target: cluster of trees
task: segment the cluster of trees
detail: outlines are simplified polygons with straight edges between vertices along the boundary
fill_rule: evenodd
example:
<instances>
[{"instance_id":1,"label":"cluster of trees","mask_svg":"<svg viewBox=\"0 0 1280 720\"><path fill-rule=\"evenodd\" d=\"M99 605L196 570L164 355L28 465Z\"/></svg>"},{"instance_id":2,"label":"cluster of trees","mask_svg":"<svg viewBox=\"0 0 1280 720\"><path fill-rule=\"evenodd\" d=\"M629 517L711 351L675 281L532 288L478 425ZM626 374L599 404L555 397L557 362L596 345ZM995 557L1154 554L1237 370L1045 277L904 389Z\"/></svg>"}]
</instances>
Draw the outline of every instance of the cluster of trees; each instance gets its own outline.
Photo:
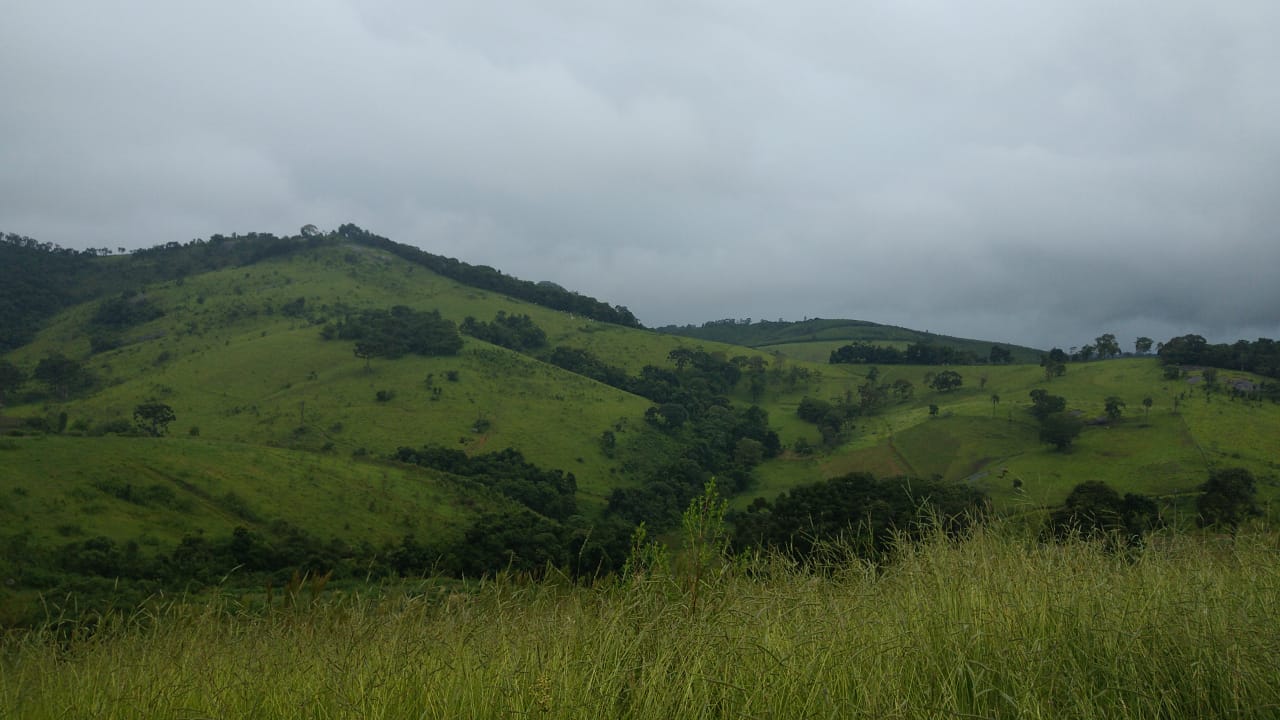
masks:
<instances>
[{"instance_id":1,"label":"cluster of trees","mask_svg":"<svg viewBox=\"0 0 1280 720\"><path fill-rule=\"evenodd\" d=\"M945 345L937 345L927 342L909 344L905 350L877 345L861 341L856 341L832 351L829 358L829 364L879 364L892 365L897 364L920 365L957 365L974 364L985 361L995 364L1006 364L1012 362L1013 354L1007 347L993 345L987 358L980 358L973 353Z\"/></svg>"},{"instance_id":2,"label":"cluster of trees","mask_svg":"<svg viewBox=\"0 0 1280 720\"><path fill-rule=\"evenodd\" d=\"M1042 389L1037 389L1030 392L1032 402L1031 413L1040 423L1040 441L1053 445L1063 451L1067 450L1083 429L1083 422L1076 416L1066 411L1066 399L1061 396L1053 395Z\"/></svg>"},{"instance_id":3,"label":"cluster of trees","mask_svg":"<svg viewBox=\"0 0 1280 720\"><path fill-rule=\"evenodd\" d=\"M1190 334L1173 338L1159 346L1158 355L1162 363L1169 366L1196 365L1251 372L1271 378L1280 378L1280 343L1274 340L1261 338L1253 342L1240 340L1232 344L1211 344L1202 336Z\"/></svg>"},{"instance_id":4,"label":"cluster of trees","mask_svg":"<svg viewBox=\"0 0 1280 720\"><path fill-rule=\"evenodd\" d=\"M492 322L477 321L474 317L467 316L459 328L462 333L490 343L520 352L528 353L546 346L546 334L527 314L509 315L499 310Z\"/></svg>"},{"instance_id":5,"label":"cluster of trees","mask_svg":"<svg viewBox=\"0 0 1280 720\"><path fill-rule=\"evenodd\" d=\"M1144 536L1163 525L1158 506L1152 498L1141 494L1126 493L1123 497L1106 483L1099 481L1088 481L1075 486L1062 505L1050 513L1046 527L1048 533L1059 540L1074 536L1111 538L1119 535L1128 544L1139 544Z\"/></svg>"},{"instance_id":6,"label":"cluster of trees","mask_svg":"<svg viewBox=\"0 0 1280 720\"><path fill-rule=\"evenodd\" d=\"M404 306L396 306L388 310L367 310L326 325L322 331L322 337L329 339L351 340L355 342L355 355L367 361L373 357L396 358L408 354L428 356L454 355L463 347L463 341L454 322L441 317L438 311L420 312Z\"/></svg>"},{"instance_id":7,"label":"cluster of trees","mask_svg":"<svg viewBox=\"0 0 1280 720\"><path fill-rule=\"evenodd\" d=\"M646 398L655 404L646 411L644 432L656 433L656 438L632 433L634 451L624 459L623 469L638 479L637 487L619 488L610 494L607 509L610 516L665 529L675 523L689 500L697 495L714 474L736 491L750 486L754 465L781 452L778 434L769 428L767 412L757 406L737 407L728 396L747 377L754 394L765 381L765 363L757 358L738 357L731 359L699 348L675 347L667 357L673 367L645 366L635 377L602 361L587 350L557 347L547 357L552 364ZM616 429L604 431L600 442L607 453L620 452Z\"/></svg>"},{"instance_id":8,"label":"cluster of trees","mask_svg":"<svg viewBox=\"0 0 1280 720\"><path fill-rule=\"evenodd\" d=\"M1129 493L1121 494L1103 481L1086 481L1074 487L1062 506L1051 512L1045 527L1047 534L1059 540L1075 536L1111 540L1118 539L1129 545L1140 545L1146 535L1167 525L1155 500L1143 494ZM1232 531L1251 518L1263 515L1256 499L1256 478L1245 468L1223 468L1211 472L1209 479L1198 487L1199 493L1196 498L1197 525L1203 528Z\"/></svg>"},{"instance_id":9,"label":"cluster of trees","mask_svg":"<svg viewBox=\"0 0 1280 720\"><path fill-rule=\"evenodd\" d=\"M119 296L106 299L100 302L90 320L90 325L111 330L120 330L156 319L164 315L164 311L144 294L133 290L122 292Z\"/></svg>"},{"instance_id":10,"label":"cluster of trees","mask_svg":"<svg viewBox=\"0 0 1280 720\"><path fill-rule=\"evenodd\" d=\"M624 306L611 306L593 298L569 291L553 283L525 281L502 273L492 267L471 265L454 259L432 254L411 246L397 243L369 232L352 224L343 224L337 231L338 236L348 241L384 250L401 258L427 268L438 274L474 287L493 291L553 309L569 312L600 321L637 328L642 326L632 313Z\"/></svg>"},{"instance_id":11,"label":"cluster of trees","mask_svg":"<svg viewBox=\"0 0 1280 720\"><path fill-rule=\"evenodd\" d=\"M459 450L435 446L425 446L418 449L399 447L393 456L394 460L469 478L481 485L492 489L542 515L557 520L565 520L577 513L576 497L577 485L575 475L558 469L543 469L525 459L520 451L510 448L497 452L469 456Z\"/></svg>"},{"instance_id":12,"label":"cluster of trees","mask_svg":"<svg viewBox=\"0 0 1280 720\"><path fill-rule=\"evenodd\" d=\"M6 360L0 360L0 404L4 404L6 399L33 379L40 382L58 399L64 401L74 394L91 388L97 379L79 362L60 353L53 353L41 359L29 374L21 368Z\"/></svg>"},{"instance_id":13,"label":"cluster of trees","mask_svg":"<svg viewBox=\"0 0 1280 720\"><path fill-rule=\"evenodd\" d=\"M80 252L12 233L2 233L0 237L0 354L21 346L32 340L44 320L65 308L93 297L101 283L90 256Z\"/></svg>"},{"instance_id":14,"label":"cluster of trees","mask_svg":"<svg viewBox=\"0 0 1280 720\"><path fill-rule=\"evenodd\" d=\"M734 545L737 549L758 548L778 551L803 562L843 559L846 552L870 559L882 557L896 539L913 537L936 529L935 520L948 532L957 532L982 518L987 508L986 498L981 491L968 485L941 481L900 478L878 479L869 473L859 472L822 482L801 486L780 495L772 503L760 497L744 512L733 515Z\"/></svg>"}]
</instances>

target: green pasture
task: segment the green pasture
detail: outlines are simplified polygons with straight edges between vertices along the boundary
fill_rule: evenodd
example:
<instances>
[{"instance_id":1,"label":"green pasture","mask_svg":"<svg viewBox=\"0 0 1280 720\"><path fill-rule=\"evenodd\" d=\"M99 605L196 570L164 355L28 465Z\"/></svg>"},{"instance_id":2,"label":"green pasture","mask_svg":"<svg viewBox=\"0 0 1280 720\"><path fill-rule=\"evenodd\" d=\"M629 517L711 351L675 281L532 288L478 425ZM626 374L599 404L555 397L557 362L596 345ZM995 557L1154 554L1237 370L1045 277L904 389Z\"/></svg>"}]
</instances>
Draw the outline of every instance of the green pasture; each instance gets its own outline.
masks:
<instances>
[{"instance_id":1,"label":"green pasture","mask_svg":"<svg viewBox=\"0 0 1280 720\"><path fill-rule=\"evenodd\" d=\"M849 441L815 459L784 457L761 465L759 486L735 502L742 507L754 496L769 497L792 486L858 471L942 477L976 484L1007 509L1058 504L1080 481L1104 480L1122 491L1168 496L1193 492L1213 467L1244 466L1257 476L1263 501L1280 498L1280 432L1280 406L1232 400L1222 393L1206 398L1194 372L1189 380L1164 380L1161 366L1151 357L1069 364L1067 375L1047 381L1040 367L1029 365L954 367L966 379L963 387L943 394L923 387L924 374L942 368L906 366L880 367L882 383L905 377L917 386L910 401L895 402L880 416L856 419ZM1037 388L1067 398L1069 410L1087 420L1103 417L1106 397L1119 396L1127 405L1119 422L1087 427L1067 453L1040 443L1028 393ZM866 366L828 366L815 381L794 391L769 395L765 404L787 444L800 436L816 444L820 439L815 427L795 418L795 409L802 395L831 400L865 380ZM1222 372L1218 383L1247 374ZM1144 413L1142 399L1152 397L1151 411ZM939 406L937 417L928 415L930 403ZM1178 412L1174 414L1174 399L1179 397Z\"/></svg>"},{"instance_id":2,"label":"green pasture","mask_svg":"<svg viewBox=\"0 0 1280 720\"><path fill-rule=\"evenodd\" d=\"M397 467L308 452L188 438L82 438L49 436L0 439L0 460L6 475L0 494L0 523L8 534L27 531L38 544L58 544L100 536L168 549L188 533L223 537L237 526L261 529L281 520L321 538L395 542L408 533L446 538L459 534L482 508L504 505L505 501L472 484L416 468Z\"/></svg>"}]
</instances>

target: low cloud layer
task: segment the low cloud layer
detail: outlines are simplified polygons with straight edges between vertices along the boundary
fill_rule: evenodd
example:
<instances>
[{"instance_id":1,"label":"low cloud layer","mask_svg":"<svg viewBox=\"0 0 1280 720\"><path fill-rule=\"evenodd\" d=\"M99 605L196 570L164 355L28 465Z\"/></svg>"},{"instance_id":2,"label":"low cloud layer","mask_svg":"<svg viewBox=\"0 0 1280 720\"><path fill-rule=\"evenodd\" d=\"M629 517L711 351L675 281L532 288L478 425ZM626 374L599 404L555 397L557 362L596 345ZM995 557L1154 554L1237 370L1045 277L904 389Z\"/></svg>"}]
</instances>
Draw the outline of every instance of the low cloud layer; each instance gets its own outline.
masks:
<instances>
[{"instance_id":1,"label":"low cloud layer","mask_svg":"<svg viewBox=\"0 0 1280 720\"><path fill-rule=\"evenodd\" d=\"M1157 5L1129 1L820 3L414 2L226 2L196 6L154 1L90 4L52 0L8 8L0 34L0 229L72 247L137 247L240 231L295 232L304 222L330 228L349 221L396 240L535 280L547 279L631 308L648 325L736 318L849 317L1039 346L1084 344L1102 332L1162 339L1192 331L1219 341L1280 334L1280 86L1272 76L1280 65L1280 5L1264 0L1219 4L1175 0Z\"/></svg>"}]
</instances>

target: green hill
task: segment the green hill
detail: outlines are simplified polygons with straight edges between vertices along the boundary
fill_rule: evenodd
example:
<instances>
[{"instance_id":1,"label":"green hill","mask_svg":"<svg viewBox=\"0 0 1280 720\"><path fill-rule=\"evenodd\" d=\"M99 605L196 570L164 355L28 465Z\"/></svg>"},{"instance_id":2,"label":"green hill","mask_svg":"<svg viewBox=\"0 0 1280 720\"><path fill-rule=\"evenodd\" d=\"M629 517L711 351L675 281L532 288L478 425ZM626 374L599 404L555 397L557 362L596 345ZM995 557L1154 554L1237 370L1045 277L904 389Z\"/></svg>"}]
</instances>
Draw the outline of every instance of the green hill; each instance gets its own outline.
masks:
<instances>
[{"instance_id":1,"label":"green hill","mask_svg":"<svg viewBox=\"0 0 1280 720\"><path fill-rule=\"evenodd\" d=\"M57 576L34 572L28 556L60 572L177 573L176 549L200 546L206 565L281 570L287 562L319 570L337 562L347 574L448 572L471 575L503 568L534 570L550 563L590 572L619 566L634 522L644 520L658 534L678 526L680 512L712 476L740 511L796 487L856 472L941 479L980 488L1003 512L1033 515L1062 502L1074 485L1090 479L1159 498L1171 519L1189 520L1196 489L1213 469L1240 465L1255 474L1264 503L1280 496L1280 405L1239 398L1221 389L1262 378L1223 370L1212 395L1199 372L1168 381L1154 357L1073 363L1051 380L1035 363L935 366L827 364L830 347L855 341L902 346L926 342L984 356L992 344L851 321L710 325L696 338L638 328L625 308L429 254L344 226L344 232L295 238L236 237L121 256L79 256L23 245L12 258L45 258L28 271L84 280L73 292L5 296L15 311L3 364L26 379L3 387L0 515L7 573L31 587L56 588ZM1128 403L1120 420L1089 424L1067 453L1040 442L1028 394L1039 389L1060 396L1083 421L1100 418L1108 396ZM469 331L439 353L414 354L397 318L430 318L442 332ZM147 437L135 422L135 410L146 403L172 410L167 437ZM837 432L825 431L798 412L817 403L855 411ZM929 378L946 370L963 376L957 389L933 390ZM503 334L517 325L531 331L528 347ZM1036 350L1004 345L1017 361L1039 358ZM63 377L51 374L57 358L79 371ZM160 565L130 565L124 548Z\"/></svg>"}]
</instances>

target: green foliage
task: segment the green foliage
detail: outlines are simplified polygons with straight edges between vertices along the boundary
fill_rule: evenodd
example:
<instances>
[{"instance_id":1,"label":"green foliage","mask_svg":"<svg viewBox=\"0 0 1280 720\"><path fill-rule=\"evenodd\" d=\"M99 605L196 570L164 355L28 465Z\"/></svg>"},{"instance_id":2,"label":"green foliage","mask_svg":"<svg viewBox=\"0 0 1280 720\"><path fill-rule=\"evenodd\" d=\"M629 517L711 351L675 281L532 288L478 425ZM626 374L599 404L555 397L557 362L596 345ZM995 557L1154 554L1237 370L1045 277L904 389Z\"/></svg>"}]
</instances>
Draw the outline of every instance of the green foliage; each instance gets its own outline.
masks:
<instances>
[{"instance_id":1,"label":"green foliage","mask_svg":"<svg viewBox=\"0 0 1280 720\"><path fill-rule=\"evenodd\" d=\"M1083 430L1083 422L1072 414L1065 412L1053 412L1042 419L1039 434L1041 442L1051 444L1061 451L1067 450Z\"/></svg>"},{"instance_id":2,"label":"green foliage","mask_svg":"<svg viewBox=\"0 0 1280 720\"><path fill-rule=\"evenodd\" d=\"M1052 395L1042 389L1036 389L1029 392L1033 404L1030 412L1042 423L1051 414L1064 412L1066 408L1066 399L1061 396Z\"/></svg>"},{"instance_id":3,"label":"green foliage","mask_svg":"<svg viewBox=\"0 0 1280 720\"><path fill-rule=\"evenodd\" d=\"M550 518L564 520L577 513L576 495L577 483L573 473L567 473L561 470L545 470L525 460L520 452L510 448L494 453L487 453L471 456L461 451L437 446L425 446L417 450L405 447L398 448L394 456L395 460L470 478L501 493L535 511Z\"/></svg>"},{"instance_id":4,"label":"green foliage","mask_svg":"<svg viewBox=\"0 0 1280 720\"><path fill-rule=\"evenodd\" d=\"M101 301L90 319L91 324L100 328L117 331L153 320L163 316L165 312L145 295L131 291L126 291L119 296Z\"/></svg>"},{"instance_id":5,"label":"green foliage","mask_svg":"<svg viewBox=\"0 0 1280 720\"><path fill-rule=\"evenodd\" d=\"M769 502L759 501L746 512L731 517L735 527L734 544L738 549L759 547L783 553L806 562L826 560L821 553L833 551L870 559L882 557L897 537L919 537L936 523L950 532L957 532L982 515L985 499L981 492L968 485L930 480L896 478L879 480L869 473L857 472L819 483L799 486Z\"/></svg>"},{"instance_id":6,"label":"green foliage","mask_svg":"<svg viewBox=\"0 0 1280 720\"><path fill-rule=\"evenodd\" d=\"M509 315L504 311L499 311L492 322L481 322L470 316L465 319L460 328L461 332L481 340L517 351L527 353L538 349L546 345L546 333L536 325L531 317L525 314L519 315Z\"/></svg>"},{"instance_id":7,"label":"green foliage","mask_svg":"<svg viewBox=\"0 0 1280 720\"><path fill-rule=\"evenodd\" d=\"M960 387L963 383L963 378L958 372L951 370L943 370L935 375L929 385L931 388L940 392L948 392Z\"/></svg>"},{"instance_id":8,"label":"green foliage","mask_svg":"<svg viewBox=\"0 0 1280 720\"><path fill-rule=\"evenodd\" d=\"M0 406L3 406L7 395L21 387L26 381L26 374L23 370L7 360L0 360Z\"/></svg>"},{"instance_id":9,"label":"green foliage","mask_svg":"<svg viewBox=\"0 0 1280 720\"><path fill-rule=\"evenodd\" d=\"M684 576L686 581L691 613L698 612L699 601L719 570L723 570L729 555L730 536L725 520L728 504L718 494L714 477L706 483L702 495L694 498L682 516Z\"/></svg>"},{"instance_id":10,"label":"green foliage","mask_svg":"<svg viewBox=\"0 0 1280 720\"><path fill-rule=\"evenodd\" d=\"M1156 502L1144 495L1127 493L1123 496L1104 482L1089 481L1077 485L1068 496L1063 506L1053 511L1048 518L1048 528L1053 536L1062 539L1078 535L1090 538L1109 538L1118 534L1128 544L1139 544L1144 536L1163 525Z\"/></svg>"},{"instance_id":11,"label":"green foliage","mask_svg":"<svg viewBox=\"0 0 1280 720\"><path fill-rule=\"evenodd\" d=\"M1123 400L1116 396L1108 396L1104 402L1104 407L1105 413L1111 421L1118 421L1121 417L1126 404Z\"/></svg>"},{"instance_id":12,"label":"green foliage","mask_svg":"<svg viewBox=\"0 0 1280 720\"><path fill-rule=\"evenodd\" d=\"M1280 378L1280 343L1273 339L1261 338L1253 342L1241 340L1231 344L1211 344L1202 336L1190 334L1171 339L1160 346L1158 352L1161 362L1169 366L1203 366L1252 372L1271 378Z\"/></svg>"},{"instance_id":13,"label":"green foliage","mask_svg":"<svg viewBox=\"0 0 1280 720\"><path fill-rule=\"evenodd\" d=\"M321 335L327 339L354 340L356 356L366 360L372 357L396 358L409 354L424 356L455 355L464 345L454 323L441 317L438 311L420 312L399 304L388 310L367 310L325 327Z\"/></svg>"},{"instance_id":14,"label":"green foliage","mask_svg":"<svg viewBox=\"0 0 1280 720\"><path fill-rule=\"evenodd\" d=\"M1253 474L1244 468L1224 468L1213 472L1208 480L1199 488L1201 492L1196 504L1198 515L1197 521L1200 526L1233 530L1249 518L1263 514L1256 501L1257 486Z\"/></svg>"},{"instance_id":15,"label":"green foliage","mask_svg":"<svg viewBox=\"0 0 1280 720\"><path fill-rule=\"evenodd\" d=\"M133 417L136 425L152 437L161 437L167 433L168 425L176 420L176 415L171 407L166 404L153 401L137 405L133 411Z\"/></svg>"},{"instance_id":16,"label":"green foliage","mask_svg":"<svg viewBox=\"0 0 1280 720\"><path fill-rule=\"evenodd\" d=\"M894 365L900 364L919 365L944 365L971 364L977 362L978 357L972 352L958 350L951 346L934 344L930 342L911 343L902 351L890 346L882 346L864 342L855 342L832 351L829 360L829 364L867 363ZM1012 361L1012 354L1008 349L993 345L990 356L992 363L1006 363Z\"/></svg>"},{"instance_id":17,"label":"green foliage","mask_svg":"<svg viewBox=\"0 0 1280 720\"><path fill-rule=\"evenodd\" d=\"M33 373L34 378L44 383L63 400L67 400L73 391L82 390L92 383L92 378L80 363L60 353L53 353L40 360Z\"/></svg>"},{"instance_id":18,"label":"green foliage","mask_svg":"<svg viewBox=\"0 0 1280 720\"><path fill-rule=\"evenodd\" d=\"M1121 349L1114 334L1106 333L1095 339L1095 348L1099 357L1104 359L1114 357L1120 354Z\"/></svg>"}]
</instances>

